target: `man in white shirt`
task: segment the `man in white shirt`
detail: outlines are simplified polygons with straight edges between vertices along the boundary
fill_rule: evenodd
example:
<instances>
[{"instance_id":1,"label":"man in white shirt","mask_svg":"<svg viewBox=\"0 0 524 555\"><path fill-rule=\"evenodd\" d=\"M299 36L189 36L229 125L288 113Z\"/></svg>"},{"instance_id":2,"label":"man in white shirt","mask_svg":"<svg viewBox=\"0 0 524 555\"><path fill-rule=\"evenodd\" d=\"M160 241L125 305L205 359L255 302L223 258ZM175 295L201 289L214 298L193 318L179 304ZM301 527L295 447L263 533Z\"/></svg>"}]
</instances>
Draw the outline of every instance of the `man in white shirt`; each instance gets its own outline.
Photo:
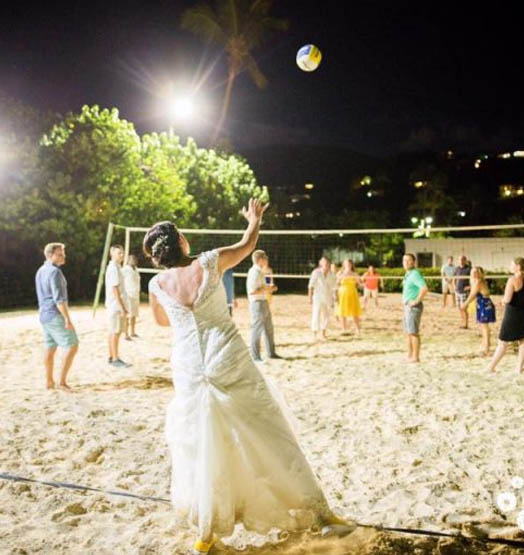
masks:
<instances>
[{"instance_id":1,"label":"man in white shirt","mask_svg":"<svg viewBox=\"0 0 524 555\"><path fill-rule=\"evenodd\" d=\"M246 282L251 317L250 346L252 356L255 361L261 361L260 348L261 335L264 335L266 350L270 358L275 359L283 358L275 353L274 334L271 314L266 295L269 292L275 292L278 288L274 285L267 285L263 270L267 263L268 258L266 254L263 250L255 250L252 255L253 266L249 270Z\"/></svg>"},{"instance_id":2,"label":"man in white shirt","mask_svg":"<svg viewBox=\"0 0 524 555\"><path fill-rule=\"evenodd\" d=\"M130 340L134 337L138 337L135 330L136 322L138 315L140 299L140 274L137 269L138 263L138 258L134 255L129 255L127 264L123 267L122 272L124 280L124 287L127 300L127 306L128 312L125 324L125 339Z\"/></svg>"},{"instance_id":3,"label":"man in white shirt","mask_svg":"<svg viewBox=\"0 0 524 555\"><path fill-rule=\"evenodd\" d=\"M118 348L120 335L125 328L125 320L128 312L126 305L126 297L123 277L121 269L124 253L122 246L118 245L113 245L110 249L111 260L107 267L105 275L105 305L108 311L109 323L109 362L112 366L119 367L126 367L131 366L118 357Z\"/></svg>"},{"instance_id":4,"label":"man in white shirt","mask_svg":"<svg viewBox=\"0 0 524 555\"><path fill-rule=\"evenodd\" d=\"M326 338L326 332L329 322L330 312L334 292L336 285L336 277L330 270L330 262L328 258L323 256L319 262L319 267L313 270L308 284L309 300L312 305L312 318L311 325L315 340L317 339L317 333L320 332L322 338Z\"/></svg>"}]
</instances>

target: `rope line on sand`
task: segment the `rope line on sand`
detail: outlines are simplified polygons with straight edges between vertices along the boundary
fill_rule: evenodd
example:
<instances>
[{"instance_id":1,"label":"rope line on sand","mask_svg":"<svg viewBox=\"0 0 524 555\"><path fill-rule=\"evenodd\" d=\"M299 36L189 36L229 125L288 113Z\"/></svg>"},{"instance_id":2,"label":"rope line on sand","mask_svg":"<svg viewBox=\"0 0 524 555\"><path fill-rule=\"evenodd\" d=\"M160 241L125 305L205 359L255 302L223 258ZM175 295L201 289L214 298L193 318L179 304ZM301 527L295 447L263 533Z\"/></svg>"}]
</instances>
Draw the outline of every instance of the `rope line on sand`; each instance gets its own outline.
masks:
<instances>
[{"instance_id":1,"label":"rope line on sand","mask_svg":"<svg viewBox=\"0 0 524 555\"><path fill-rule=\"evenodd\" d=\"M505 545L515 547L524 547L524 541L499 538L473 537L465 536L461 533L456 534L419 529L388 527L380 525L354 523L359 527L370 528L381 531L411 534L436 537L445 537L465 540L470 542L475 541L482 543L492 543ZM16 482L23 482L40 484L52 487L70 489L80 491L90 491L148 501L160 502L170 504L170 500L163 498L134 494L121 491L104 490L99 488L61 482L45 481L14 475L7 473L0 473L0 479Z\"/></svg>"},{"instance_id":2,"label":"rope line on sand","mask_svg":"<svg viewBox=\"0 0 524 555\"><path fill-rule=\"evenodd\" d=\"M114 495L144 500L167 503L169 504L171 500L156 497L133 494L122 491L117 491L105 490L98 488L62 482L44 481L4 473L0 473L0 479L8 480L16 482L22 482L35 483L57 488L63 488L84 491L93 491L111 495Z\"/></svg>"}]
</instances>

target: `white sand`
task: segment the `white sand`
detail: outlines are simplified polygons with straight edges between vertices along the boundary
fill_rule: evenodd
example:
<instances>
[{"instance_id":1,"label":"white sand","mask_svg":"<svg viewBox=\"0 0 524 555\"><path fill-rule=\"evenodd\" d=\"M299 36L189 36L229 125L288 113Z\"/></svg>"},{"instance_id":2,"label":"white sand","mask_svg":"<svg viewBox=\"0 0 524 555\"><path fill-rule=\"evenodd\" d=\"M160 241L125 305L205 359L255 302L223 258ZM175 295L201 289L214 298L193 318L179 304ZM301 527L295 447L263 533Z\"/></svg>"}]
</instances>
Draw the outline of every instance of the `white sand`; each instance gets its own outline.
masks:
<instances>
[{"instance_id":1,"label":"white sand","mask_svg":"<svg viewBox=\"0 0 524 555\"><path fill-rule=\"evenodd\" d=\"M512 491L511 478L524 473L524 380L513 373L515 355L512 351L501 363L496 376L483 372L487 360L477 357L481 339L476 330L458 330L459 314L450 308L443 312L438 298L429 298L424 311L422 364L406 365L399 295L380 298L382 307L366 313L361 337L342 336L333 328L330 341L312 345L309 327L309 306L305 296L275 296L273 306L278 350L287 360L264 363L263 368L280 386L298 420L301 442L332 506L340 514L366 524L495 535L524 539L516 524L516 510L503 517L493 500L500 491ZM0 472L49 481L59 481L168 499L169 457L163 435L165 408L173 393L169 368L170 331L155 326L145 304L137 328L141 338L132 342L121 341L121 357L134 363L130 369L117 369L107 366L105 311L100 309L94 320L88 309L72 309L81 345L69 378L76 392L46 391L41 355L41 334L35 311L0 315L0 365L3 385L0 389ZM0 553L187 554L194 538L193 530L174 528L170 504L0 480ZM233 553L247 541L263 547L246 549L250 553L409 553L444 552L449 540L385 534L362 528L343 540L326 540L310 534L296 536L276 545L274 537L262 538L239 533L228 547L220 542L217 553ZM234 317L246 338L248 321L246 300L242 299ZM517 553L498 546L491 553Z\"/></svg>"}]
</instances>

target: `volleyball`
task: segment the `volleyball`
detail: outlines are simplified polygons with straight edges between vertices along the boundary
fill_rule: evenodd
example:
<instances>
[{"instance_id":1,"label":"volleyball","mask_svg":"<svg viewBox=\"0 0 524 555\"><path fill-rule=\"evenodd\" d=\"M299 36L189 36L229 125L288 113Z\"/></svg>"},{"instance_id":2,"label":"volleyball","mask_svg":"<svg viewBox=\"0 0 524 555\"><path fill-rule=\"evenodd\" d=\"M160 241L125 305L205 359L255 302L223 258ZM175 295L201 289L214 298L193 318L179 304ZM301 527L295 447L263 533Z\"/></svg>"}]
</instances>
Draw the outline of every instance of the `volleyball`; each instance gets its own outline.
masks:
<instances>
[{"instance_id":1,"label":"volleyball","mask_svg":"<svg viewBox=\"0 0 524 555\"><path fill-rule=\"evenodd\" d=\"M319 65L321 61L322 56L321 52L317 46L311 44L303 46L297 51L296 61L299 68L304 71L309 72L316 70Z\"/></svg>"}]
</instances>

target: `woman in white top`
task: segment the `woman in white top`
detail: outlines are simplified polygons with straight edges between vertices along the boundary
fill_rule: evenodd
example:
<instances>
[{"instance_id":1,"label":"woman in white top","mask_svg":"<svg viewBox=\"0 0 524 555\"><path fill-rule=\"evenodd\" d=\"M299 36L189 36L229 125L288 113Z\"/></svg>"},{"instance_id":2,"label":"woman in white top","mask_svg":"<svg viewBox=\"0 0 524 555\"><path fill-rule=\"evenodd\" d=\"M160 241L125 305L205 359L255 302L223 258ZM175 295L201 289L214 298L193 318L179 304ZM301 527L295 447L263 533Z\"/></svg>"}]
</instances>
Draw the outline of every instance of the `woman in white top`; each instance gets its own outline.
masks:
<instances>
[{"instance_id":1,"label":"woman in white top","mask_svg":"<svg viewBox=\"0 0 524 555\"><path fill-rule=\"evenodd\" d=\"M170 221L154 225L144 237L144 250L156 266L167 268L149 282L150 301L157 324L171 326L173 333L172 367L176 395L168 407L166 434L172 457L172 502L180 518L198 527L198 539L193 547L196 554L209 553L215 537L232 535L235 523L240 522L248 529L264 533L275 527L288 530L304 529L319 524L326 526L325 532L349 533L353 528L334 516L284 414L285 408L277 392L258 369L228 312L220 275L226 270L237 265L252 252L256 244L262 215L266 207L252 198L244 211L248 226L240 242L204 253L197 257L189 257L189 244Z\"/></svg>"}]
</instances>

